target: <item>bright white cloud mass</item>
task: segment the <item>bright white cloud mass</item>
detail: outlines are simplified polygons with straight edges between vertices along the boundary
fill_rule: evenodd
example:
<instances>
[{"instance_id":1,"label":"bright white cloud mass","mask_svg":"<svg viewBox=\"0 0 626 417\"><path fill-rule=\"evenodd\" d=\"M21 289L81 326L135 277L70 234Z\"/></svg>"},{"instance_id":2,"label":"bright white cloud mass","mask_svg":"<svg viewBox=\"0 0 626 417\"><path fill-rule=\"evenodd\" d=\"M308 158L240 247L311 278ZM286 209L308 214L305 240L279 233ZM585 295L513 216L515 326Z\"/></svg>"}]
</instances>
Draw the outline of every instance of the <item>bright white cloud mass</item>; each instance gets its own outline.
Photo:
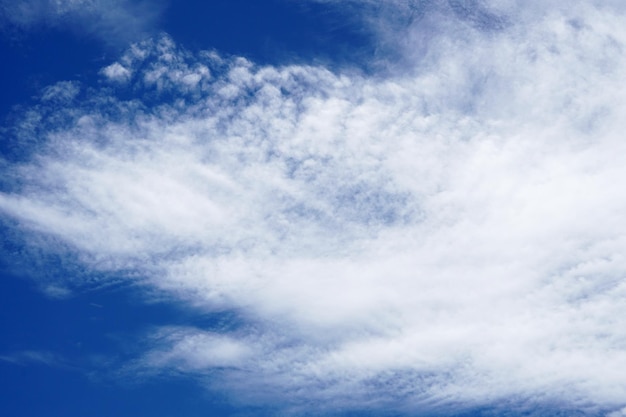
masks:
<instances>
[{"instance_id":1,"label":"bright white cloud mass","mask_svg":"<svg viewBox=\"0 0 626 417\"><path fill-rule=\"evenodd\" d=\"M144 355L130 368L192 375L248 404L285 403L291 410L313 402L319 412L364 407L445 411L489 404L558 404L574 409L620 413L626 402L626 195L621 184L626 176L626 99L626 5L616 1L456 1L386 2L384 11L367 1L349 3L377 34L386 60L371 73L303 65L259 66L241 57L226 57L212 51L190 53L167 36L132 45L123 57L102 70L102 86L94 90L69 81L50 87L14 128L15 141L38 144L4 162L0 211L36 250L70 257L90 271L77 281L53 284L77 289L94 283L96 272L130 280L203 311L231 311L242 323L222 331L168 326L155 332Z\"/></svg>"}]
</instances>

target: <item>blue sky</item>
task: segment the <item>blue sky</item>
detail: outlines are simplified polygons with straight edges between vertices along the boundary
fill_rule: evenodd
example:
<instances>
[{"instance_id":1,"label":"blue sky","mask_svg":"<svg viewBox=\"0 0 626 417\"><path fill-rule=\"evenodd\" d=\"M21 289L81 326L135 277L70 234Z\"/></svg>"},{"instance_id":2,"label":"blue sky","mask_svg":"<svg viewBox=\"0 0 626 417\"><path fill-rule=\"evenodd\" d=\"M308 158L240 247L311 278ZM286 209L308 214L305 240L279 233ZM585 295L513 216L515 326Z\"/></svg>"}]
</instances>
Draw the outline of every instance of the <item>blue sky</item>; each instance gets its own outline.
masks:
<instances>
[{"instance_id":1,"label":"blue sky","mask_svg":"<svg viewBox=\"0 0 626 417\"><path fill-rule=\"evenodd\" d=\"M619 188L625 175L623 131L625 127L626 6L617 1L415 0L198 1L0 0L0 227L2 231L0 250L0 405L3 415L28 416L614 416L626 416L626 259L626 194Z\"/></svg>"}]
</instances>

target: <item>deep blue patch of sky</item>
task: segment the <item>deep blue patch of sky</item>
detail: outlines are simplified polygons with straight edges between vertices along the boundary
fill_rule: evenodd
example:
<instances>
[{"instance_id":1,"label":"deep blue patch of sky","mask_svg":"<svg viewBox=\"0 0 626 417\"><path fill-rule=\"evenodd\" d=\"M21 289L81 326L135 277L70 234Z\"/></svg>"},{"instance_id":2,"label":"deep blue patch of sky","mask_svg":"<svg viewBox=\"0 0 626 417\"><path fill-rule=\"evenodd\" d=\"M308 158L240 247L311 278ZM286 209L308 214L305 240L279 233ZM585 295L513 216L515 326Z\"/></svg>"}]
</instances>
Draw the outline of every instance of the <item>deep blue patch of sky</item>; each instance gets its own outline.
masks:
<instances>
[{"instance_id":1,"label":"deep blue patch of sky","mask_svg":"<svg viewBox=\"0 0 626 417\"><path fill-rule=\"evenodd\" d=\"M337 9L331 6L312 2L302 2L287 0L252 1L248 0L220 0L207 2L193 1L171 3L163 19L163 30L173 36L175 40L193 50L214 48L221 52L244 56L258 63L280 64L286 62L322 62L329 65L354 64L355 58L372 52L373 48L369 34Z\"/></svg>"},{"instance_id":2,"label":"deep blue patch of sky","mask_svg":"<svg viewBox=\"0 0 626 417\"><path fill-rule=\"evenodd\" d=\"M3 268L0 273L0 372L2 383L0 387L0 408L6 416L135 416L139 415L162 416L184 416L227 415L242 411L231 406L225 398L211 395L193 380L164 378L138 380L131 376L115 375L123 363L137 357L140 337L156 325L200 326L208 329L232 325L229 314L197 315L179 306L161 302L147 302L134 288L118 287L82 292L65 299L55 299L44 296L33 282L13 274L9 268ZM59 275L68 272L67 268L56 270Z\"/></svg>"},{"instance_id":3,"label":"deep blue patch of sky","mask_svg":"<svg viewBox=\"0 0 626 417\"><path fill-rule=\"evenodd\" d=\"M95 39L81 37L72 32L59 29L37 29L30 32L10 36L0 37L0 55L3 63L0 68L0 122L6 123L6 118L15 106L31 104L41 93L41 89L60 81L74 80L87 83L94 83L97 79L98 70L105 64L105 46Z\"/></svg>"}]
</instances>

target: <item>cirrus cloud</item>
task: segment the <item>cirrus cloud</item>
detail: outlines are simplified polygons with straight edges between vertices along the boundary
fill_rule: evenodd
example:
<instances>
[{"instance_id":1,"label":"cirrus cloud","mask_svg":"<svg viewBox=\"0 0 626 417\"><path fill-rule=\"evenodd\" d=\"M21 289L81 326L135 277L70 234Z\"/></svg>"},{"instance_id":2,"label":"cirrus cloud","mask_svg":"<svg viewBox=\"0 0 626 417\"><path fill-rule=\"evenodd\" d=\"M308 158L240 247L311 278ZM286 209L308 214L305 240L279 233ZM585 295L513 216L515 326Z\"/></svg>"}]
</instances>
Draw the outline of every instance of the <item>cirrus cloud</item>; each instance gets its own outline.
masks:
<instances>
[{"instance_id":1,"label":"cirrus cloud","mask_svg":"<svg viewBox=\"0 0 626 417\"><path fill-rule=\"evenodd\" d=\"M28 31L39 27L68 29L78 31L81 35L88 34L110 45L124 45L131 41L135 41L153 32L155 24L164 9L165 3L161 1L145 2L130 0L115 0L111 1L91 0L21 0L15 1L1 0L0 5L0 25L5 27L9 26L24 31Z\"/></svg>"},{"instance_id":2,"label":"cirrus cloud","mask_svg":"<svg viewBox=\"0 0 626 417\"><path fill-rule=\"evenodd\" d=\"M626 404L626 336L625 271L626 196L618 187L626 172L622 159L625 112L623 94L626 34L623 11L608 2L576 2L567 10L551 3L531 22L522 15L516 22L517 2L423 2L424 15L448 16L445 30L430 40L419 60L407 53L402 71L370 75L332 72L319 66L258 66L242 57L224 57L213 51L191 54L166 37L134 45L120 60L101 71L112 86L90 92L83 102L59 109L50 100L35 109L16 137L33 135L32 120L37 120L39 145L25 162L5 162L7 183L0 197L0 211L19 226L25 238L46 236L54 241L32 238L44 251L67 250L94 271L116 272L202 311L232 311L242 320L239 326L216 330L166 327L156 332L152 348L135 365L206 377L215 388L235 392L242 401L270 403L279 399L297 411L299 404L314 401L324 411L371 407L449 412L487 405L552 404L592 412L621 410ZM421 26L411 24L401 50L416 41ZM387 3L399 14L408 3ZM134 99L120 99L132 90Z\"/></svg>"}]
</instances>

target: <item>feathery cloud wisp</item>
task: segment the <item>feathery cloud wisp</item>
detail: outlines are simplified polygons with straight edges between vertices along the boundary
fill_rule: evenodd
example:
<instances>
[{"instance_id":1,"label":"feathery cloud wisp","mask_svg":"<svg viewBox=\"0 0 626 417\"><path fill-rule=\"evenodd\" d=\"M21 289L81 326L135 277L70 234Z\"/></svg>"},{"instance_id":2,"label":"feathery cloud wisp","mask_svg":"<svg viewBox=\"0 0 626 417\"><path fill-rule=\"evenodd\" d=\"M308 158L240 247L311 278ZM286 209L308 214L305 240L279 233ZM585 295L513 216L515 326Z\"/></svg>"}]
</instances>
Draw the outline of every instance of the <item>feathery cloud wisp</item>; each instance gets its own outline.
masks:
<instances>
[{"instance_id":1,"label":"feathery cloud wisp","mask_svg":"<svg viewBox=\"0 0 626 417\"><path fill-rule=\"evenodd\" d=\"M162 0L147 2L131 0L45 0L0 0L0 25L10 25L21 30L31 30L36 27L48 27L68 29L77 31L82 35L88 34L101 40L107 44L118 45L139 40L152 32L155 24L162 12L165 4Z\"/></svg>"}]
</instances>

